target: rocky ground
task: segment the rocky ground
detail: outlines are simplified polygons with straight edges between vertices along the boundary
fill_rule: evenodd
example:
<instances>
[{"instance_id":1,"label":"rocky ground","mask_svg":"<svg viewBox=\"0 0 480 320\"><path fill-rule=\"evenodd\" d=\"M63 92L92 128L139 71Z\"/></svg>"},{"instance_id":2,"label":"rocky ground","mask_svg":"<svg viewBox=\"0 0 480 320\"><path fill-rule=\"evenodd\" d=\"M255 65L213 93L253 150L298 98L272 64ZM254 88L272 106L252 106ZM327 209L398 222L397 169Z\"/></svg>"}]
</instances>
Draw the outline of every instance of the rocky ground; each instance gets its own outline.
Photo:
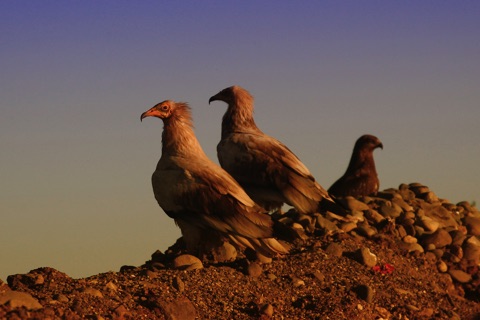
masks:
<instances>
[{"instance_id":1,"label":"rocky ground","mask_svg":"<svg viewBox=\"0 0 480 320\"><path fill-rule=\"evenodd\" d=\"M164 253L157 251L143 266L122 266L118 272L109 272L82 279L74 279L52 268L39 268L28 273L8 276L7 284L0 282L0 319L349 319L480 319L480 212L468 202L454 204L439 198L425 186L416 183L382 191L376 197L348 198L342 199L344 206L348 208L348 214L327 213L323 215L305 216L291 210L283 214L274 214L277 237L294 243L292 253L287 257L270 260L248 252L237 252L228 244L212 254L209 260L201 261L183 252L181 239Z\"/></svg>"}]
</instances>

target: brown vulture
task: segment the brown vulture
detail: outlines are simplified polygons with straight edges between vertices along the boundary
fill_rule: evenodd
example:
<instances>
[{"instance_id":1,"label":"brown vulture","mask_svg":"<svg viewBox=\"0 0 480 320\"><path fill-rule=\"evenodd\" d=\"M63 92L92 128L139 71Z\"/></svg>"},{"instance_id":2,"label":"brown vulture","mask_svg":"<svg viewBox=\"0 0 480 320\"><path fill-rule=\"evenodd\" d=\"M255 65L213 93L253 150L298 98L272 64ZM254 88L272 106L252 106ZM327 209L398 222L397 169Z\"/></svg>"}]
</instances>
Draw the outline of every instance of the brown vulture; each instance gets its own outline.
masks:
<instances>
[{"instance_id":1,"label":"brown vulture","mask_svg":"<svg viewBox=\"0 0 480 320\"><path fill-rule=\"evenodd\" d=\"M376 137L372 135L363 135L356 141L350 161L347 169L343 176L341 177L328 189L329 193L337 197L344 196L364 196L377 193L379 188L379 180L377 174L373 157L373 151L377 148L383 148L382 142Z\"/></svg>"},{"instance_id":2,"label":"brown vulture","mask_svg":"<svg viewBox=\"0 0 480 320\"><path fill-rule=\"evenodd\" d=\"M294 207L301 213L308 214L322 211L322 204L332 204L333 200L325 189L317 182L308 169L292 151L280 141L262 132L255 123L253 115L254 111L254 99L248 91L239 86L231 86L221 91L209 99L209 103L219 100L225 102L228 106L227 110L223 117L222 124L221 140L217 146L217 154L221 166L235 178L253 200L267 210L274 210L279 208L285 203Z\"/></svg>"}]
</instances>

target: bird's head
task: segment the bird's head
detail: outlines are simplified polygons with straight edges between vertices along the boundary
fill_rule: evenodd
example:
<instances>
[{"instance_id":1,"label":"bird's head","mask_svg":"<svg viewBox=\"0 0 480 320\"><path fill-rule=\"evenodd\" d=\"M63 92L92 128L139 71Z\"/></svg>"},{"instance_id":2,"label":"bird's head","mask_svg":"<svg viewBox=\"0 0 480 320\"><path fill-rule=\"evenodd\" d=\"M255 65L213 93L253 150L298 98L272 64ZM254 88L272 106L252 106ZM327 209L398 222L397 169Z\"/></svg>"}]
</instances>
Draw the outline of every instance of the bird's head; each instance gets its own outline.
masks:
<instances>
[{"instance_id":1,"label":"bird's head","mask_svg":"<svg viewBox=\"0 0 480 320\"><path fill-rule=\"evenodd\" d=\"M166 119L170 117L172 114L175 108L175 102L171 100L166 100L164 101L159 103L155 105L155 106L148 110L143 113L142 114L140 119L142 120L147 117L157 117L162 119Z\"/></svg>"},{"instance_id":2,"label":"bird's head","mask_svg":"<svg viewBox=\"0 0 480 320\"><path fill-rule=\"evenodd\" d=\"M368 149L373 151L374 149L379 148L383 149L383 145L381 141L375 136L367 134L362 136L358 139L356 143L356 147L363 149Z\"/></svg>"},{"instance_id":3,"label":"bird's head","mask_svg":"<svg viewBox=\"0 0 480 320\"><path fill-rule=\"evenodd\" d=\"M209 101L209 105L212 101L222 101L228 104L230 104L234 102L235 92L235 87L238 87L236 86L232 86L222 90L218 93L211 97L210 97Z\"/></svg>"},{"instance_id":4,"label":"bird's head","mask_svg":"<svg viewBox=\"0 0 480 320\"><path fill-rule=\"evenodd\" d=\"M237 85L233 85L235 86L228 87L222 90L214 96L210 97L209 104L213 101L222 101L230 105L235 104L239 102L239 99L241 103L245 102L248 104L253 104L253 98L248 91Z\"/></svg>"}]
</instances>

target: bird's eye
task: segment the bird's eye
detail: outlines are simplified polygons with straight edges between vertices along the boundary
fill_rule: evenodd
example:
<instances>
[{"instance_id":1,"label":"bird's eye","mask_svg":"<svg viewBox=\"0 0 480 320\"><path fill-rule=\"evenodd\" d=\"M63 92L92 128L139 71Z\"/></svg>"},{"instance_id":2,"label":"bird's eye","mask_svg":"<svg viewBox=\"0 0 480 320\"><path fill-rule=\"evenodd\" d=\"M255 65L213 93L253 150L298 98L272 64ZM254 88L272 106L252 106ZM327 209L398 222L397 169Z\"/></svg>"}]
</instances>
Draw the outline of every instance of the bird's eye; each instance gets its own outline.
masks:
<instances>
[{"instance_id":1,"label":"bird's eye","mask_svg":"<svg viewBox=\"0 0 480 320\"><path fill-rule=\"evenodd\" d=\"M168 105L162 105L161 108L161 110L166 111L170 108L169 107Z\"/></svg>"}]
</instances>

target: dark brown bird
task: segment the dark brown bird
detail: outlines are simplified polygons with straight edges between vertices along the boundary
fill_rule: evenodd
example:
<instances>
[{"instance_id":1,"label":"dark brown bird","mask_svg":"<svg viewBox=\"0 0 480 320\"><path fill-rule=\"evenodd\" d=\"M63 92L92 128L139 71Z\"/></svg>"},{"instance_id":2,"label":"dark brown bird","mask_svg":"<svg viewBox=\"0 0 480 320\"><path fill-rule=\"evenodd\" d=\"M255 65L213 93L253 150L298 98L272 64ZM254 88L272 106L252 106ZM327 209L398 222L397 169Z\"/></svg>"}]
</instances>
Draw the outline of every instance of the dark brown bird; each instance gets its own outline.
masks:
<instances>
[{"instance_id":1,"label":"dark brown bird","mask_svg":"<svg viewBox=\"0 0 480 320\"><path fill-rule=\"evenodd\" d=\"M219 100L228 104L227 112L223 115L221 140L217 146L218 159L222 167L236 179L253 200L268 210L278 209L285 203L296 208L299 212L307 214L319 212L319 203L324 200L334 202L325 189L317 183L308 169L290 149L278 140L265 134L256 126L253 115L254 111L254 100L248 91L238 86L232 86L221 91L209 99L209 103Z\"/></svg>"},{"instance_id":2,"label":"dark brown bird","mask_svg":"<svg viewBox=\"0 0 480 320\"><path fill-rule=\"evenodd\" d=\"M373 151L377 148L383 149L383 144L378 138L372 135L363 135L356 141L350 161L347 169L343 176L341 177L328 189L329 193L335 196L364 196L377 193L379 188L379 181L376 170L373 155Z\"/></svg>"},{"instance_id":3,"label":"dark brown bird","mask_svg":"<svg viewBox=\"0 0 480 320\"><path fill-rule=\"evenodd\" d=\"M250 198L236 181L224 170L207 157L194 134L191 114L189 106L185 103L166 100L156 105L141 115L141 120L146 117L157 117L163 119L164 127L162 137L162 154L152 178L153 189L156 200L168 216L174 219L176 223L180 228L188 250L195 254L203 252L205 248L221 239L230 239L234 245L251 248L268 257L289 253L285 247L272 237L272 227L273 223L270 216Z\"/></svg>"}]
</instances>

